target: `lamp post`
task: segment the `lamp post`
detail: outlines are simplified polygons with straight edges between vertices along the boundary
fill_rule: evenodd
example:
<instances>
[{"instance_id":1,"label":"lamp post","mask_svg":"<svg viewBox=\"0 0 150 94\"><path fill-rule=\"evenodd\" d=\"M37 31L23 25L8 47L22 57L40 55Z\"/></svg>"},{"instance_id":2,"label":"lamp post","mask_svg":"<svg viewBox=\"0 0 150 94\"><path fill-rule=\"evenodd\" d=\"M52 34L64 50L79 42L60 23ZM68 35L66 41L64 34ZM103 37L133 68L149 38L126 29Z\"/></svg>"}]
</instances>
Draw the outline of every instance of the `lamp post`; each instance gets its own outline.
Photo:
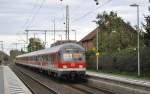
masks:
<instances>
[{"instance_id":1,"label":"lamp post","mask_svg":"<svg viewBox=\"0 0 150 94\"><path fill-rule=\"evenodd\" d=\"M99 68L99 55L98 48L99 50L98 42L99 44L98 38L99 40L98 30L100 29L96 28L96 67L98 72ZM94 20L94 21L91 22L96 22L96 23L98 22ZM99 27L99 26L98 25L98 27Z\"/></svg>"},{"instance_id":2,"label":"lamp post","mask_svg":"<svg viewBox=\"0 0 150 94\"><path fill-rule=\"evenodd\" d=\"M138 59L138 76L140 76L140 52L139 45L140 47L139 42L139 31L140 33L139 28L139 5L137 4L132 4L129 6L134 7L138 8L137 9L137 24L138 28L137 33L137 42L138 40L137 45Z\"/></svg>"},{"instance_id":3,"label":"lamp post","mask_svg":"<svg viewBox=\"0 0 150 94\"><path fill-rule=\"evenodd\" d=\"M98 50L99 49L98 42L99 42L98 39L99 38L98 33L98 27L96 30L97 37L96 35L96 46L97 44L96 50L97 50L96 54L97 60L97 72L99 69L99 65L98 67L99 63L99 57L98 59L99 55Z\"/></svg>"}]
</instances>

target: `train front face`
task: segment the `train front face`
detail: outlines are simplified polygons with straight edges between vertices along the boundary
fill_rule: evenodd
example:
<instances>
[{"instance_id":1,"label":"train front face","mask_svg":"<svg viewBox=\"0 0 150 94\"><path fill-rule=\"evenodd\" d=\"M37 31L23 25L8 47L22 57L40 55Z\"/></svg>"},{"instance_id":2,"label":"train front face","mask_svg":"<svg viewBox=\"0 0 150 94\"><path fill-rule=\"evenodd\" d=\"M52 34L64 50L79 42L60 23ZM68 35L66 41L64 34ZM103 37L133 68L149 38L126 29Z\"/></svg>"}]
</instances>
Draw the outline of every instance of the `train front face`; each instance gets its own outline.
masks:
<instances>
[{"instance_id":1,"label":"train front face","mask_svg":"<svg viewBox=\"0 0 150 94\"><path fill-rule=\"evenodd\" d=\"M70 47L63 49L61 53L61 62L59 63L59 67L60 71L58 75L64 78L66 78L72 80L77 79L81 79L85 78L86 70L85 54L83 48L73 47Z\"/></svg>"}]
</instances>

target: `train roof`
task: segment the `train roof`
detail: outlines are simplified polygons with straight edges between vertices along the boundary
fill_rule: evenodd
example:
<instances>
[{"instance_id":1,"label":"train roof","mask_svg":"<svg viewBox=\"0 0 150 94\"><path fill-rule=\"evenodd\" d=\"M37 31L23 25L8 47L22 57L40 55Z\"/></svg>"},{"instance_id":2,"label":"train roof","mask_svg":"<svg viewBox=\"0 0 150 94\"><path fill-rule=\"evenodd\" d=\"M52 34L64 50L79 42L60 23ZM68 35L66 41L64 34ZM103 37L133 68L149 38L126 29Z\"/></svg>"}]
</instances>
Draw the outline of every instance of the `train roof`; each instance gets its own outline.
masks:
<instances>
[{"instance_id":1,"label":"train roof","mask_svg":"<svg viewBox=\"0 0 150 94\"><path fill-rule=\"evenodd\" d=\"M24 54L16 56L18 57L16 58L25 57L38 56L39 55L51 53L55 53L61 50L62 49L68 47L66 46L77 47L81 49L81 51L85 51L85 49L81 46L79 44L73 43L66 43L61 45L60 45L49 48L36 51Z\"/></svg>"}]
</instances>

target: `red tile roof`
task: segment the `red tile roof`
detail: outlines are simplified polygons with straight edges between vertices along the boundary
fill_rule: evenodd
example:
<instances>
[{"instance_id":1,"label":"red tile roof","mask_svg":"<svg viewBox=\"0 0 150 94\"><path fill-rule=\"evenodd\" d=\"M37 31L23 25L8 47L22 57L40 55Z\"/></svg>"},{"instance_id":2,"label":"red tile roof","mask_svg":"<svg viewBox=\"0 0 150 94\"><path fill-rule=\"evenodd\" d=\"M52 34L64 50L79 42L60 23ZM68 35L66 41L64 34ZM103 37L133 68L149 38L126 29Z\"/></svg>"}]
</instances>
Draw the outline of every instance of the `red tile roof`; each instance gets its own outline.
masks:
<instances>
[{"instance_id":1,"label":"red tile roof","mask_svg":"<svg viewBox=\"0 0 150 94\"><path fill-rule=\"evenodd\" d=\"M97 32L95 31L99 30L100 31L98 27L95 29L87 35L82 39L81 38L80 42L91 40L93 40L95 37Z\"/></svg>"}]
</instances>

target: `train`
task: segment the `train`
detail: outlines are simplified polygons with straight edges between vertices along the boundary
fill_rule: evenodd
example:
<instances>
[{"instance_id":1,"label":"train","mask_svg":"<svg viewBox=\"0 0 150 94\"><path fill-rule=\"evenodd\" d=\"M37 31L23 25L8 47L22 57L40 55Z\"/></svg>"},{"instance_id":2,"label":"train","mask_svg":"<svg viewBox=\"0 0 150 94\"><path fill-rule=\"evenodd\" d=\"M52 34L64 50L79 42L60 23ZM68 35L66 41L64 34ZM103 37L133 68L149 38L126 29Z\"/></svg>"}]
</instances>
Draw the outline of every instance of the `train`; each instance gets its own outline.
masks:
<instances>
[{"instance_id":1,"label":"train","mask_svg":"<svg viewBox=\"0 0 150 94\"><path fill-rule=\"evenodd\" d=\"M24 54L20 55L19 54L16 58L16 62L14 62L18 65L21 65L29 67L43 71L45 71L49 74L48 75L55 77L69 79L73 80L76 79L84 79L86 74L86 66L85 53L85 49L80 45L76 43L66 43L59 45L45 49L40 50Z\"/></svg>"}]
</instances>

